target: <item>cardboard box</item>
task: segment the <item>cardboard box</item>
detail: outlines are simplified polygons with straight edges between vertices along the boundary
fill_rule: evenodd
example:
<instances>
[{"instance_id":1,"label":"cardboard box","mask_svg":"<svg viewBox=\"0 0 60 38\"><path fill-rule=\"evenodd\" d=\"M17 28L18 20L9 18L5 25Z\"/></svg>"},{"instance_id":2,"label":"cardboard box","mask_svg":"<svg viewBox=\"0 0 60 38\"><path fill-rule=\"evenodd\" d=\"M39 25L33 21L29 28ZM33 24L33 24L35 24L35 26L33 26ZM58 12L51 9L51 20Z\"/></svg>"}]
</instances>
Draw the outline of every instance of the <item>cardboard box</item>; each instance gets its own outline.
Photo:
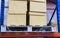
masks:
<instances>
[{"instance_id":1,"label":"cardboard box","mask_svg":"<svg viewBox=\"0 0 60 38\"><path fill-rule=\"evenodd\" d=\"M21 25L26 25L26 15L7 15L7 26L14 25L18 26Z\"/></svg>"},{"instance_id":2,"label":"cardboard box","mask_svg":"<svg viewBox=\"0 0 60 38\"><path fill-rule=\"evenodd\" d=\"M37 25L44 26L45 24L45 27L47 23L46 18L46 13L38 13L30 12L30 25L34 25L33 26Z\"/></svg>"},{"instance_id":3,"label":"cardboard box","mask_svg":"<svg viewBox=\"0 0 60 38\"><path fill-rule=\"evenodd\" d=\"M55 28L56 30L57 33L58 31L58 27L57 22L51 22L51 25L57 28Z\"/></svg>"},{"instance_id":4,"label":"cardboard box","mask_svg":"<svg viewBox=\"0 0 60 38\"><path fill-rule=\"evenodd\" d=\"M27 1L26 0L24 1L20 0L22 1L18 0L13 1L15 0L9 0L9 10L7 14L7 24L8 26L13 25L26 25L26 18L27 6ZM37 25L46 25L46 1L44 0L41 0L42 1L43 1L43 3L41 2L40 1L40 0L37 0L39 1L39 2L35 2L38 1L36 0L31 1L33 0L31 0L30 3L30 13L29 11L30 16L30 20L28 21L30 21L30 25L34 25L32 26ZM34 3L33 1L34 1L35 1Z\"/></svg>"}]
</instances>

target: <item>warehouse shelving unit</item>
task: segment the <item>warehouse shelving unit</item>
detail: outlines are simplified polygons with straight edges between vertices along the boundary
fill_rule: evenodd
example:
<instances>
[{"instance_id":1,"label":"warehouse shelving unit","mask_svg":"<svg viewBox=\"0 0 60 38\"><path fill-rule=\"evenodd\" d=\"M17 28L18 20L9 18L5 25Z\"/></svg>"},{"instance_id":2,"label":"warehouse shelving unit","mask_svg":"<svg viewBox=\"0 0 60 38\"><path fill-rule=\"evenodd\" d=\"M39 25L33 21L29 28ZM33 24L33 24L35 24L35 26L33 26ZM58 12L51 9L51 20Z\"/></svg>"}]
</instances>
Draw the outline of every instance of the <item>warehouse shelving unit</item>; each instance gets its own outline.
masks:
<instances>
[{"instance_id":1,"label":"warehouse shelving unit","mask_svg":"<svg viewBox=\"0 0 60 38\"><path fill-rule=\"evenodd\" d=\"M43 38L47 38L51 37L49 38L54 37L60 37L60 32L59 34L60 30L60 10L59 12L60 8L59 10L60 6L60 0L56 0L56 2L51 1L53 0L47 0L56 5L57 5L54 11L48 24L46 25L49 26L51 25L51 21L55 13L56 10L57 12L57 17L58 23L57 21L58 25L58 33L54 32L4 32L0 33L1 34L0 37L13 37L11 38L16 37L20 37L24 38L24 37L28 38L29 37L32 38L30 37L36 38L45 37ZM2 8L1 6L2 10L1 8L1 21L0 19L1 23L0 25L5 25L3 24L4 22L4 0L0 0L2 1L1 4ZM27 11L28 9L27 13L28 17L27 15L28 18L29 19L29 13L28 14L29 10L29 1L27 1L28 5L27 3L27 9L28 7ZM28 21L27 19L27 24L25 25L29 25L29 21L29 20ZM35 0L34 2L36 2ZM31 26L27 26L29 27ZM28 31L30 31L29 29ZM39 27L39 26L38 25L38 27ZM27 37L27 36L28 36L28 37Z\"/></svg>"}]
</instances>

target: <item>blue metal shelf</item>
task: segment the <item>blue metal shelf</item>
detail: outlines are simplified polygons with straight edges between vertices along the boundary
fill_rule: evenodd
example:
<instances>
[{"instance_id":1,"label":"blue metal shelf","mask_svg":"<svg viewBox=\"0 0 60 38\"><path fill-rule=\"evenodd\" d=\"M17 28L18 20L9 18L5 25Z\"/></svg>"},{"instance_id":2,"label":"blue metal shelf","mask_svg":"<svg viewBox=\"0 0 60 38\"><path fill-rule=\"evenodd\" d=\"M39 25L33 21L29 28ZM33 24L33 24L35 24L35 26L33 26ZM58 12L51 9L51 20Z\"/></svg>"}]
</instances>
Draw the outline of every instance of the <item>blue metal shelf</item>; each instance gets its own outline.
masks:
<instances>
[{"instance_id":1,"label":"blue metal shelf","mask_svg":"<svg viewBox=\"0 0 60 38\"><path fill-rule=\"evenodd\" d=\"M58 28L58 32L60 32L60 0L57 0L57 18Z\"/></svg>"},{"instance_id":2,"label":"blue metal shelf","mask_svg":"<svg viewBox=\"0 0 60 38\"><path fill-rule=\"evenodd\" d=\"M5 0L1 0L1 16L0 21L1 19L1 24L0 25L4 25L4 5L5 7L4 3L5 5Z\"/></svg>"}]
</instances>

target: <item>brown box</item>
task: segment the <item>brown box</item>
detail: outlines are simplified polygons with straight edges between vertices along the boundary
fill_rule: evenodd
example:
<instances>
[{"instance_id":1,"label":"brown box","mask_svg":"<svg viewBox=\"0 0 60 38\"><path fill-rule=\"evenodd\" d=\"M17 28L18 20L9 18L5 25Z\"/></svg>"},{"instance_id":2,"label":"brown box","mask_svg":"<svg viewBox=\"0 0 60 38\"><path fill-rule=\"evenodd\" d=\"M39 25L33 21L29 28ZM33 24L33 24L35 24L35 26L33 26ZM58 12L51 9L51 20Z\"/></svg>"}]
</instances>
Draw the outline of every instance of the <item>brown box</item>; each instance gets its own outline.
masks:
<instances>
[{"instance_id":1,"label":"brown box","mask_svg":"<svg viewBox=\"0 0 60 38\"><path fill-rule=\"evenodd\" d=\"M16 0L14 1L14 0L9 0L9 10L7 14L7 23L6 23L7 25L10 26L10 25L26 25L26 12L27 12L27 1L22 1L22 0L21 1L20 0L18 1L18 0ZM43 2L40 2L40 0L34 0L32 1L32 0L30 1L30 12L29 13L30 14L30 25L46 25L46 1L45 0L41 0L41 1L43 1ZM36 2L39 1L39 2ZM35 1L35 2L34 1Z\"/></svg>"},{"instance_id":2,"label":"brown box","mask_svg":"<svg viewBox=\"0 0 60 38\"><path fill-rule=\"evenodd\" d=\"M51 25L57 28L55 28L56 30L57 33L58 31L58 27L57 22L51 22Z\"/></svg>"}]
</instances>

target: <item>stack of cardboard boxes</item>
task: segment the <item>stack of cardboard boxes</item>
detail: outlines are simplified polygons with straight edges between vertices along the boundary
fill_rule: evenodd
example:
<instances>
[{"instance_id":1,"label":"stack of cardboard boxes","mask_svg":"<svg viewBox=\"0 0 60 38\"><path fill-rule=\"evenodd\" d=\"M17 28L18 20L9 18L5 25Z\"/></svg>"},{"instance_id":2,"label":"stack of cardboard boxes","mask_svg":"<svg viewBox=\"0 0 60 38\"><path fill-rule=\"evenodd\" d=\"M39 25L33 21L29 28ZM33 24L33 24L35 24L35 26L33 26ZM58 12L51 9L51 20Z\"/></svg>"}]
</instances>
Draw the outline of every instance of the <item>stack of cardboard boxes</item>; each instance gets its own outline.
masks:
<instances>
[{"instance_id":1,"label":"stack of cardboard boxes","mask_svg":"<svg viewBox=\"0 0 60 38\"><path fill-rule=\"evenodd\" d=\"M16 26L21 25L26 25L26 18L27 6L27 0L9 0L9 10L7 14L7 26L16 25ZM47 24L46 17L46 0L30 0L30 7L29 16L30 14L29 24L33 26L38 25L42 26Z\"/></svg>"}]
</instances>

